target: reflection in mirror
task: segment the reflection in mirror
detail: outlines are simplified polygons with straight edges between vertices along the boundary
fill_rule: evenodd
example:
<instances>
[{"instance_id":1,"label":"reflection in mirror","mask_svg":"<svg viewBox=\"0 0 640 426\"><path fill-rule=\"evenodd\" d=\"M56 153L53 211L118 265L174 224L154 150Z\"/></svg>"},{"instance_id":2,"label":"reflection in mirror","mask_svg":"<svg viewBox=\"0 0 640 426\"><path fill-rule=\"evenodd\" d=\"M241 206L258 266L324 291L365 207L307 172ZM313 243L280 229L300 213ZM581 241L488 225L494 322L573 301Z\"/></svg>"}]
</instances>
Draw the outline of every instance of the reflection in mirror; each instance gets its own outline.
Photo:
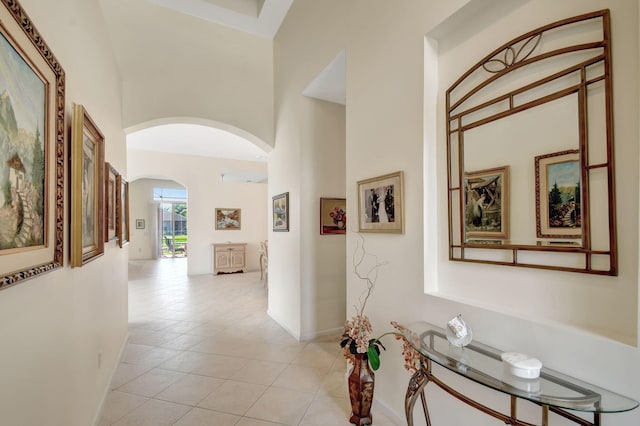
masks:
<instances>
[{"instance_id":1,"label":"reflection in mirror","mask_svg":"<svg viewBox=\"0 0 640 426\"><path fill-rule=\"evenodd\" d=\"M450 259L457 260L613 275L617 273L614 185L609 26L609 11L605 10L560 21L527 33L496 49L468 71L447 91L447 130Z\"/></svg>"}]
</instances>

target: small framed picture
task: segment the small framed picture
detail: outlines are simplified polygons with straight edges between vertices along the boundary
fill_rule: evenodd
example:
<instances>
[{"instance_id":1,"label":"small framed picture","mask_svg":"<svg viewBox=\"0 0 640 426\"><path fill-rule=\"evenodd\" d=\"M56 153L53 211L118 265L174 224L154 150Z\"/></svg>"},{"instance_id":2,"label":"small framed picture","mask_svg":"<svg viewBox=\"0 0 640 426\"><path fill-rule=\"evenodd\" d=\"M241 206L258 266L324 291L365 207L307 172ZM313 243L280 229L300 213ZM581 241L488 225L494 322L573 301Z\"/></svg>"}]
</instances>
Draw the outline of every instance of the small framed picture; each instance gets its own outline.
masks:
<instances>
[{"instance_id":1,"label":"small framed picture","mask_svg":"<svg viewBox=\"0 0 640 426\"><path fill-rule=\"evenodd\" d=\"M273 226L273 231L278 232L289 232L289 193L287 192L282 194L277 195L272 198Z\"/></svg>"},{"instance_id":2,"label":"small framed picture","mask_svg":"<svg viewBox=\"0 0 640 426\"><path fill-rule=\"evenodd\" d=\"M490 239L508 240L509 235L509 196L508 192L509 172L509 166L495 168L465 173L465 207L464 211L465 241L473 243L469 240L479 239L483 240Z\"/></svg>"},{"instance_id":3,"label":"small framed picture","mask_svg":"<svg viewBox=\"0 0 640 426\"><path fill-rule=\"evenodd\" d=\"M554 238L577 239L582 237L581 169L579 158L579 150L568 150L535 157L536 207L536 230L538 238Z\"/></svg>"},{"instance_id":4,"label":"small framed picture","mask_svg":"<svg viewBox=\"0 0 640 426\"><path fill-rule=\"evenodd\" d=\"M241 209L237 208L215 208L215 230L241 230Z\"/></svg>"},{"instance_id":5,"label":"small framed picture","mask_svg":"<svg viewBox=\"0 0 640 426\"><path fill-rule=\"evenodd\" d=\"M346 199L342 198L320 198L320 235L335 235L346 234L347 215L346 214Z\"/></svg>"},{"instance_id":6,"label":"small framed picture","mask_svg":"<svg viewBox=\"0 0 640 426\"><path fill-rule=\"evenodd\" d=\"M136 229L145 229L145 220L143 219L136 219Z\"/></svg>"},{"instance_id":7,"label":"small framed picture","mask_svg":"<svg viewBox=\"0 0 640 426\"><path fill-rule=\"evenodd\" d=\"M403 190L403 172L399 171L394 173L364 180L358 182L358 210L359 232L400 233L404 233L403 206L404 199Z\"/></svg>"}]
</instances>

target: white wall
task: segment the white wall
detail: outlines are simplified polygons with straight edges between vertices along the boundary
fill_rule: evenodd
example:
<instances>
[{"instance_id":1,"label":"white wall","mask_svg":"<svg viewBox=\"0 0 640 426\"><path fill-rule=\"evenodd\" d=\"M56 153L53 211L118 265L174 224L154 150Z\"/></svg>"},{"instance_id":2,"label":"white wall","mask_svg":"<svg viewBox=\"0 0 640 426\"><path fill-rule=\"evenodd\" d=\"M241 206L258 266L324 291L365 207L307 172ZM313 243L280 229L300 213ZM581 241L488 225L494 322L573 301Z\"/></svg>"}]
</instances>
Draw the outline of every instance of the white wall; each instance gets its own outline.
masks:
<instances>
[{"instance_id":1,"label":"white wall","mask_svg":"<svg viewBox=\"0 0 640 426\"><path fill-rule=\"evenodd\" d=\"M320 39L304 37L305 44L300 44L299 32L304 32L307 22L296 18L296 8L292 7L274 43L275 73L276 125L275 148L269 155L269 196L290 192L290 232L271 232L269 260L269 314L297 338L306 339L340 330L344 323L346 270L345 235L319 235L319 202L321 197L345 197L345 106L305 97L302 92L344 47L337 43L327 49L315 45ZM340 9L326 8L324 4L317 4L314 12L322 15L324 19L341 20ZM315 51L317 55L305 55L308 61L300 61L300 51ZM330 31L326 31L328 37L337 37ZM347 227L350 227L349 216L347 211Z\"/></svg>"},{"instance_id":2,"label":"white wall","mask_svg":"<svg viewBox=\"0 0 640 426\"><path fill-rule=\"evenodd\" d=\"M401 7L379 0L354 2L299 0L294 3L275 42L276 102L276 142L270 166L271 193L282 192L287 180L295 180L301 172L285 163L292 158L302 158L301 169L309 166L296 139L305 133L304 108L294 109L300 103L297 90L314 73L310 70L346 46L347 57L346 158L347 203L350 209L356 208L356 181L399 170L405 173L405 235L365 234L369 250L388 263L382 270L367 310L377 333L388 331L391 319L404 323L420 320L441 324L461 312L474 328L476 339L507 350L517 350L534 354L550 367L640 400L636 377L640 377L640 352L636 347L638 323L637 259L638 215L638 2L593 0L580 2L526 1L480 2L476 13L491 16L473 51L464 48L462 63L473 62L502 43L530 29L555 20L607 7L612 9L616 153L620 263L620 276L613 278L559 272L456 263L447 261L446 193L442 189L445 160L438 146L444 143L444 132L425 125L425 112L441 116L443 105L431 101L424 104L425 70L439 70L424 61L425 36L467 2L406 0ZM294 242L305 238L296 235L286 238L277 235L279 251L276 267L284 285L270 293L270 313L277 318L295 318L310 305L285 306L282 291L295 291L306 283L297 281L298 269L285 269L285 259L299 259L302 265L311 260ZM376 401L401 419L404 394L408 379L397 344L391 342L382 357L382 368L377 372ZM492 421L435 389L428 390L433 424L496 424ZM459 382L461 390L508 408L503 397L470 383ZM627 425L640 423L640 409L627 413L604 416L605 425ZM363 284L352 274L347 273L347 307L357 303ZM356 245L356 236L347 238L347 264ZM516 305L520 313L510 308L517 297L523 297L529 306ZM305 213L303 209L292 211L292 223L297 223ZM300 202L299 188L295 185L294 209ZM425 283L440 294L424 294ZM437 99L445 88L435 84L426 87L438 90Z\"/></svg>"},{"instance_id":3,"label":"white wall","mask_svg":"<svg viewBox=\"0 0 640 426\"><path fill-rule=\"evenodd\" d=\"M131 260L148 259L154 259L158 257L158 238L157 234L158 224L158 202L153 200L153 188L185 189L182 185L170 180L150 179L138 179L129 183L131 229L129 255ZM136 224L136 219L143 219L145 224L144 229L137 229Z\"/></svg>"},{"instance_id":4,"label":"white wall","mask_svg":"<svg viewBox=\"0 0 640 426\"><path fill-rule=\"evenodd\" d=\"M144 0L99 0L106 20L112 30L111 35L123 79L123 119L125 128L160 119L187 117L214 120L250 133L268 144L273 142L273 53L271 40L214 24L158 6Z\"/></svg>"},{"instance_id":5,"label":"white wall","mask_svg":"<svg viewBox=\"0 0 640 426\"><path fill-rule=\"evenodd\" d=\"M221 182L221 171L225 169L238 169L252 171L264 171L267 167L266 163L216 159L207 157L171 154L138 150L128 150L128 169L132 181L146 177L160 177L173 180L187 188L188 200L188 274L192 275L213 273L213 261L212 243L246 242L247 269L252 270L259 270L260 241L267 239L267 185L261 184L237 182ZM242 221L241 230L215 230L215 208L240 208L242 212ZM140 249L149 243L137 241L134 246ZM135 220L137 212L131 212L132 228L135 228ZM132 238L138 237L145 236L136 234Z\"/></svg>"},{"instance_id":6,"label":"white wall","mask_svg":"<svg viewBox=\"0 0 640 426\"><path fill-rule=\"evenodd\" d=\"M69 217L65 214L65 267L30 280L0 292L0 339L2 346L0 353L0 403L1 423L15 425L87 426L92 423L108 387L115 364L127 332L127 249L119 249L115 241L106 244L103 256L80 268L71 269L68 265ZM104 135L106 160L123 172L126 168L125 146L121 120L121 87L118 73L97 2L80 0L64 0L53 2L42 0L21 0L22 5L66 72L66 126L71 125L72 103L83 104ZM66 192L65 211L71 203ZM98 366L99 353L102 358Z\"/></svg>"}]
</instances>

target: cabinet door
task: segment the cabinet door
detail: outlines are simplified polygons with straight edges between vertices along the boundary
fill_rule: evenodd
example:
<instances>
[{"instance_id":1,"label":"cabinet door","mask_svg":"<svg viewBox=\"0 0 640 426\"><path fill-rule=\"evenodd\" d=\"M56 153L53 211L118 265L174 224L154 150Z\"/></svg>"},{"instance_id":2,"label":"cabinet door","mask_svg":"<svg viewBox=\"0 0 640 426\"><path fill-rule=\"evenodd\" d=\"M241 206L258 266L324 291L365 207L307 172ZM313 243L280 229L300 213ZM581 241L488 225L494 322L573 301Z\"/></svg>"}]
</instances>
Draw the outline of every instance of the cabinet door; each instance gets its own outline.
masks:
<instances>
[{"instance_id":1,"label":"cabinet door","mask_svg":"<svg viewBox=\"0 0 640 426\"><path fill-rule=\"evenodd\" d=\"M240 249L232 251L231 254L231 266L234 267L239 267L243 268L245 265L245 260L244 251Z\"/></svg>"},{"instance_id":2,"label":"cabinet door","mask_svg":"<svg viewBox=\"0 0 640 426\"><path fill-rule=\"evenodd\" d=\"M222 251L216 252L216 258L215 265L216 269L226 268L231 267L231 252L224 250L226 251Z\"/></svg>"}]
</instances>

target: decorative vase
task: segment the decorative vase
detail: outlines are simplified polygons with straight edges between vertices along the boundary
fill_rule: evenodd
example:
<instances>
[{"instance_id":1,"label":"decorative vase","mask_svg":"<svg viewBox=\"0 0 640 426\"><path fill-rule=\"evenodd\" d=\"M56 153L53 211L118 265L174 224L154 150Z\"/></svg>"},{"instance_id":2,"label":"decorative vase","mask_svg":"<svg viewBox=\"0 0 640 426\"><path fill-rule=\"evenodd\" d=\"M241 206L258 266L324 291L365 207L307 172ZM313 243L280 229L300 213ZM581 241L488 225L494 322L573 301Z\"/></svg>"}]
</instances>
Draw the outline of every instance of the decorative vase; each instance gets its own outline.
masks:
<instances>
[{"instance_id":1,"label":"decorative vase","mask_svg":"<svg viewBox=\"0 0 640 426\"><path fill-rule=\"evenodd\" d=\"M375 378L374 373L370 368L366 354L359 353L355 355L354 365L348 379L349 394L352 410L350 422L356 425L372 425L371 408L373 397Z\"/></svg>"},{"instance_id":2,"label":"decorative vase","mask_svg":"<svg viewBox=\"0 0 640 426\"><path fill-rule=\"evenodd\" d=\"M341 230L345 228L345 222L343 221L337 221L335 222L337 227L337 228Z\"/></svg>"}]
</instances>

